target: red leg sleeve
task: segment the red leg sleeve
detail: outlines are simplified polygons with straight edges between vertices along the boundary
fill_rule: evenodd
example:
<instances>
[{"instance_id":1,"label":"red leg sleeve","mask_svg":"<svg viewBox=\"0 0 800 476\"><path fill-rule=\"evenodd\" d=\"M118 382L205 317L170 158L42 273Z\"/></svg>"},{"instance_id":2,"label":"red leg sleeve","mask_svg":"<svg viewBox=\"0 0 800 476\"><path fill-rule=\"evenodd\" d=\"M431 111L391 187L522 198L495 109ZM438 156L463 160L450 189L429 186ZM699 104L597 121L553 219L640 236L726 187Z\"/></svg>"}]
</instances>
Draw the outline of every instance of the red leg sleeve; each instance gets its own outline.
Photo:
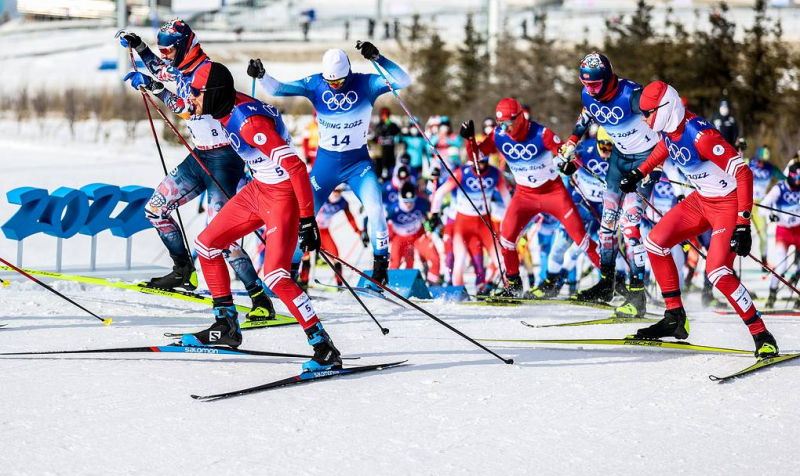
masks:
<instances>
[{"instance_id":1,"label":"red leg sleeve","mask_svg":"<svg viewBox=\"0 0 800 476\"><path fill-rule=\"evenodd\" d=\"M500 227L500 242L503 259L506 267L506 271L509 276L514 276L519 274L520 261L516 249L516 242L522 230L541 209L541 201L537 194L528 191L528 189L519 185L517 191L513 197Z\"/></svg>"}]
</instances>

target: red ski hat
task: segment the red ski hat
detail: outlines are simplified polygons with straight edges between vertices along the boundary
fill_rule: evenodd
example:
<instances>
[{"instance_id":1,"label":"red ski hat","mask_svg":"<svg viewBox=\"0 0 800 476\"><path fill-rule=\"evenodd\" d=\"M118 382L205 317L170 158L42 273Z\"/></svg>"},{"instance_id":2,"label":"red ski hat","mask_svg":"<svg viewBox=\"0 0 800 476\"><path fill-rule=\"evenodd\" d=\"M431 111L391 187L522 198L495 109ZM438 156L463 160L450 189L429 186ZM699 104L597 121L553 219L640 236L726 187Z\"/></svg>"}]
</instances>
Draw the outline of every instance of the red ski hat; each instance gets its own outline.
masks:
<instances>
[{"instance_id":1,"label":"red ski hat","mask_svg":"<svg viewBox=\"0 0 800 476\"><path fill-rule=\"evenodd\" d=\"M503 121L515 120L523 111L522 106L516 99L508 97L501 100L496 107L496 118L498 122Z\"/></svg>"},{"instance_id":2,"label":"red ski hat","mask_svg":"<svg viewBox=\"0 0 800 476\"><path fill-rule=\"evenodd\" d=\"M645 117L651 114L655 115L651 127L655 132L665 132L670 133L676 130L685 116L685 108L681 99L676 90L663 81L654 81L644 88L640 100L640 109Z\"/></svg>"}]
</instances>

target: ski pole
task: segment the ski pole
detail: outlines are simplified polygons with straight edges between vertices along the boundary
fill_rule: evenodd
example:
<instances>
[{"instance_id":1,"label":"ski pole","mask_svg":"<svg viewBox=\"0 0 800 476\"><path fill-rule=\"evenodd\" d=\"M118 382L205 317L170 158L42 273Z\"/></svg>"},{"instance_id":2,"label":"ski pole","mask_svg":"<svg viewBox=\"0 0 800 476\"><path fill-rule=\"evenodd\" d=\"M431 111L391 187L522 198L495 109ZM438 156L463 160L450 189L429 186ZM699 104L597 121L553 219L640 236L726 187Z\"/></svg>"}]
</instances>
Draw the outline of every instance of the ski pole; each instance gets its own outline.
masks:
<instances>
[{"instance_id":1,"label":"ski pole","mask_svg":"<svg viewBox=\"0 0 800 476\"><path fill-rule=\"evenodd\" d=\"M203 170L210 178L214 184L229 201L232 198L202 162L190 145L187 142L172 123L166 116L155 104L149 94L142 95L151 103L160 116L170 128L172 131L180 140ZM265 239L256 231L252 232L262 243L266 245Z\"/></svg>"},{"instance_id":2,"label":"ski pole","mask_svg":"<svg viewBox=\"0 0 800 476\"><path fill-rule=\"evenodd\" d=\"M470 342L507 364L513 364L514 362L512 358L507 359L502 357L465 334L408 299L404 297L390 288L378 282L355 267L336 256L323 249L319 249L322 253L339 262L351 269L364 278L368 280L383 290L388 292L401 301L413 307L422 313L460 336Z\"/></svg>"},{"instance_id":3,"label":"ski pole","mask_svg":"<svg viewBox=\"0 0 800 476\"><path fill-rule=\"evenodd\" d=\"M319 254L328 265L347 288L353 296L381 330L382 334L386 336L389 332L389 329L382 326L367 307L338 270L334 266L334 265L326 255L324 250L320 249L320 253Z\"/></svg>"},{"instance_id":4,"label":"ski pole","mask_svg":"<svg viewBox=\"0 0 800 476\"><path fill-rule=\"evenodd\" d=\"M784 284L796 294L800 297L800 290L799 290L770 267L765 263L756 258L752 253L747 254L751 259L774 275L776 278Z\"/></svg>"},{"instance_id":5,"label":"ski pole","mask_svg":"<svg viewBox=\"0 0 800 476\"><path fill-rule=\"evenodd\" d=\"M27 273L4 259L0 256L0 261L10 268L39 285L79 308L94 317L101 321L104 325L109 326L112 322L112 318L102 318L56 290L43 282Z\"/></svg>"},{"instance_id":6,"label":"ski pole","mask_svg":"<svg viewBox=\"0 0 800 476\"><path fill-rule=\"evenodd\" d=\"M145 97L146 92L143 85L139 89L142 96L143 102L154 139L160 158L165 178L168 174L168 171L160 144L154 125L153 119L150 110L149 106ZM185 228L183 224L182 218L179 210L176 207L175 211L189 259L191 262L191 253ZM139 72L137 68L131 46L127 47L132 67L135 72Z\"/></svg>"},{"instance_id":7,"label":"ski pole","mask_svg":"<svg viewBox=\"0 0 800 476\"><path fill-rule=\"evenodd\" d=\"M491 208L486 196L483 180L480 176L480 172L478 162L478 150L477 143L474 137L469 140L471 141L474 166L478 177L478 181L480 185L483 200L487 215L487 216L491 222ZM505 286L508 287L508 283L505 270L503 269L503 265L498 248L495 234L493 232L492 237L492 242L500 274Z\"/></svg>"},{"instance_id":8,"label":"ski pole","mask_svg":"<svg viewBox=\"0 0 800 476\"><path fill-rule=\"evenodd\" d=\"M496 235L493 228L481 214L478 208L468 195L462 184L454 175L452 170L440 154L423 130L414 116L410 112L406 105L392 85L391 82L376 61L371 61L375 68L385 81L387 86L390 90L409 118L410 122L414 125L421 135L424 138L439 160L441 165L446 169L462 193L477 213L484 225L488 228L494 239L497 239ZM357 42L357 48L360 47L361 41Z\"/></svg>"},{"instance_id":9,"label":"ski pole","mask_svg":"<svg viewBox=\"0 0 800 476\"><path fill-rule=\"evenodd\" d=\"M753 205L757 207L779 213L795 217L800 218L800 214L797 214L778 209L773 207L754 202ZM693 189L696 189L696 187L692 185L668 179L667 177L662 177L662 181Z\"/></svg>"}]
</instances>

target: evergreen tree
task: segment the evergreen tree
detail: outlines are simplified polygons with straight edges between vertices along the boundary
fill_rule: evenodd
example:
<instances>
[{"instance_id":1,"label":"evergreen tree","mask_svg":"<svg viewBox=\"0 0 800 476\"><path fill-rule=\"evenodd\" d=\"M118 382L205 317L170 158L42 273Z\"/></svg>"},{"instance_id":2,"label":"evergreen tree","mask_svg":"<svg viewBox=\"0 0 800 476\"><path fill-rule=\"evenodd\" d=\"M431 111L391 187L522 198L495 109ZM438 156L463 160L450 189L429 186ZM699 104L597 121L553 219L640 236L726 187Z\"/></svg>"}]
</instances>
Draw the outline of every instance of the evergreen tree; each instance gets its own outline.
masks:
<instances>
[{"instance_id":1,"label":"evergreen tree","mask_svg":"<svg viewBox=\"0 0 800 476\"><path fill-rule=\"evenodd\" d=\"M454 111L454 102L452 95L454 79L450 67L453 62L453 54L447 47L437 32L433 31L422 46L413 53L414 61L412 67L414 73L415 80L406 96L408 102L414 112L421 115L452 115Z\"/></svg>"},{"instance_id":2,"label":"evergreen tree","mask_svg":"<svg viewBox=\"0 0 800 476\"><path fill-rule=\"evenodd\" d=\"M711 26L710 31L696 31L695 40L690 47L691 67L686 68L690 73L690 80L681 92L689 99L692 110L701 115L710 116L716 110L719 103L724 97L724 91L729 90L737 73L734 69L741 64L738 58L740 46L735 39L735 24L728 19L728 6L723 2L715 9L710 12L708 19Z\"/></svg>"},{"instance_id":3,"label":"evergreen tree","mask_svg":"<svg viewBox=\"0 0 800 476\"><path fill-rule=\"evenodd\" d=\"M486 48L486 38L475 29L473 15L468 15L465 27L465 40L457 50L457 71L455 75L457 86L455 90L455 97L460 113L468 115L477 99L484 91L489 79L489 60Z\"/></svg>"}]
</instances>

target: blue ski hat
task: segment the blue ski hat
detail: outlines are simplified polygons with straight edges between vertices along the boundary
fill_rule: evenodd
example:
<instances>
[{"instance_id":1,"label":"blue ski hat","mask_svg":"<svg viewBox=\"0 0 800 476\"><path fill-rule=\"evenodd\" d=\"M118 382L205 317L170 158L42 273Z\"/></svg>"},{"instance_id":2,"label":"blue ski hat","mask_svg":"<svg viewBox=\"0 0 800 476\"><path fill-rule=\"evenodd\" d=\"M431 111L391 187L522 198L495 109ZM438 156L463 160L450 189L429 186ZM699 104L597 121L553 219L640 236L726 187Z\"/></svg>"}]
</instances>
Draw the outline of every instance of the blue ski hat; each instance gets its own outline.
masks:
<instances>
[{"instance_id":1,"label":"blue ski hat","mask_svg":"<svg viewBox=\"0 0 800 476\"><path fill-rule=\"evenodd\" d=\"M605 55L595 52L586 55L580 64L580 79L589 94L593 97L600 98L606 95L610 90L615 90L617 81L610 61Z\"/></svg>"}]
</instances>

